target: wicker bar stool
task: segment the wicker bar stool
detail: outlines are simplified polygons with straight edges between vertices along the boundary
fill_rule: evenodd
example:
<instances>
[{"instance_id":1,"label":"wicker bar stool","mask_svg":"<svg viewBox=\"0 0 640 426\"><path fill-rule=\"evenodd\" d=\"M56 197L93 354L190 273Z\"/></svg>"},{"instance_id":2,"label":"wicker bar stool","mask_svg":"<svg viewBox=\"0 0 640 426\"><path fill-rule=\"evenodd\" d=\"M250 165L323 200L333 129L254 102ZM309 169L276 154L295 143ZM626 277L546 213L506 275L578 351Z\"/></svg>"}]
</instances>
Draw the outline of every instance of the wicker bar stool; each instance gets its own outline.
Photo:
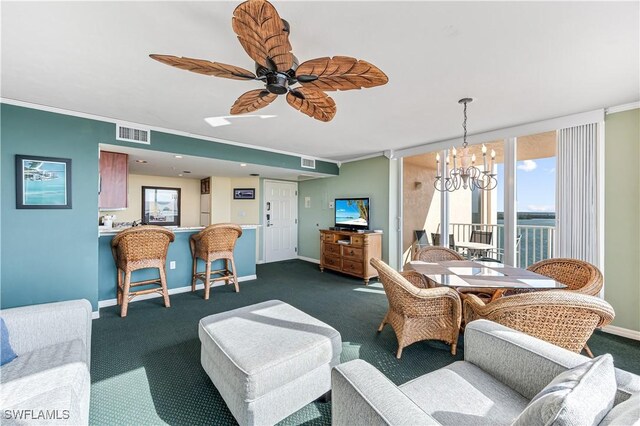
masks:
<instances>
[{"instance_id":1,"label":"wicker bar stool","mask_svg":"<svg viewBox=\"0 0 640 426\"><path fill-rule=\"evenodd\" d=\"M190 246L193 260L192 291L196 291L196 284L197 280L201 280L204 284L204 299L209 300L210 286L215 281L223 280L228 284L234 283L235 291L239 293L239 288L234 259L233 252L237 240L242 234L242 229L239 225L230 223L212 224L200 232L190 237ZM224 268L212 271L212 262L217 260L224 260ZM206 266L205 271L197 271L197 259L202 259ZM228 267L230 262L231 268Z\"/></svg>"},{"instance_id":2,"label":"wicker bar stool","mask_svg":"<svg viewBox=\"0 0 640 426\"><path fill-rule=\"evenodd\" d=\"M120 232L113 239L111 244L112 252L117 269L117 301L121 308L121 317L126 317L129 303L135 296L152 293L160 293L163 297L165 307L170 307L170 303L166 280L166 260L169 244L174 241L175 235L163 227L146 225L145 226L133 227ZM133 271L148 268L158 268L160 278L131 282L131 276ZM159 288L151 288L135 291L130 291L133 286L159 286Z\"/></svg>"}]
</instances>

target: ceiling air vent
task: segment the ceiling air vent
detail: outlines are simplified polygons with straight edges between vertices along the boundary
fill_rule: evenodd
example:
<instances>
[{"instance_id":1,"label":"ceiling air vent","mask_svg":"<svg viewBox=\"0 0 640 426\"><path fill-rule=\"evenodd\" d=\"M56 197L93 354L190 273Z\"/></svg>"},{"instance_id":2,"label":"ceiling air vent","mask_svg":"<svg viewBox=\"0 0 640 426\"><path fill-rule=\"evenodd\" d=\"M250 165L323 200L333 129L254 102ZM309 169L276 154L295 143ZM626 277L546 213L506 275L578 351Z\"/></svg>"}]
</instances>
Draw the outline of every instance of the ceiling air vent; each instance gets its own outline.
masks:
<instances>
[{"instance_id":1,"label":"ceiling air vent","mask_svg":"<svg viewBox=\"0 0 640 426\"><path fill-rule=\"evenodd\" d=\"M305 168L314 169L316 168L315 161L315 159L301 157L301 167Z\"/></svg>"},{"instance_id":2,"label":"ceiling air vent","mask_svg":"<svg viewBox=\"0 0 640 426\"><path fill-rule=\"evenodd\" d=\"M116 139L119 140L130 142L145 144L150 145L150 132L148 129L136 128L118 124L116 126Z\"/></svg>"}]
</instances>

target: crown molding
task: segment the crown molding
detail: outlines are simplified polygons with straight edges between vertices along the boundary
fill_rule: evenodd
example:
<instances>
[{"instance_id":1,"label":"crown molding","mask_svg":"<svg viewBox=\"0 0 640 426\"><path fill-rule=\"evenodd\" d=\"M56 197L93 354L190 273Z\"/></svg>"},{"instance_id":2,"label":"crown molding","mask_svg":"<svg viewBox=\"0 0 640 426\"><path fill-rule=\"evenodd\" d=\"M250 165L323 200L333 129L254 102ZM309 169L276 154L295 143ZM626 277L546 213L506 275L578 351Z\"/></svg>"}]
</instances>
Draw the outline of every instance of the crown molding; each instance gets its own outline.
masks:
<instances>
[{"instance_id":1,"label":"crown molding","mask_svg":"<svg viewBox=\"0 0 640 426\"><path fill-rule=\"evenodd\" d=\"M612 107L606 108L605 112L607 115L610 114L627 111L629 110L638 109L640 108L640 101L635 101L637 102L633 102L625 104Z\"/></svg>"}]
</instances>

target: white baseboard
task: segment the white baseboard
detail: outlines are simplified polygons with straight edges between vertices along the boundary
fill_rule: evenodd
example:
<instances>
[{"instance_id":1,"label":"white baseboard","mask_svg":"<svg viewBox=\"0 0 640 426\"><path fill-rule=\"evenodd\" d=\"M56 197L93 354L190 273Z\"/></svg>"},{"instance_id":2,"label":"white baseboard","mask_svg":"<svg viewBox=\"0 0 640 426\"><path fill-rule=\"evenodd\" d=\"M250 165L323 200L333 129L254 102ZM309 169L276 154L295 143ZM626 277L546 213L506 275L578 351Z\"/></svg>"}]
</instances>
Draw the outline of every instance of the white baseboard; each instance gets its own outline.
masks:
<instances>
[{"instance_id":1,"label":"white baseboard","mask_svg":"<svg viewBox=\"0 0 640 426\"><path fill-rule=\"evenodd\" d=\"M258 260L257 259L256 264L263 264L266 262L262 259Z\"/></svg>"},{"instance_id":2,"label":"white baseboard","mask_svg":"<svg viewBox=\"0 0 640 426\"><path fill-rule=\"evenodd\" d=\"M168 289L169 295L179 294L191 291L191 285L180 287ZM130 303L153 298L161 297L161 294L157 293L152 293L135 297ZM99 308L113 306L117 304L117 298L112 299L104 300L98 302ZM253 274L248 276L238 277L238 282L248 281L257 279L257 275ZM219 281L214 283L211 287L215 287L225 285L223 281ZM196 290L200 290L204 289L204 284L201 283L196 285ZM96 312L93 313L95 319ZM99 310L98 312L98 318L99 316Z\"/></svg>"},{"instance_id":3,"label":"white baseboard","mask_svg":"<svg viewBox=\"0 0 640 426\"><path fill-rule=\"evenodd\" d=\"M99 319L100 317L99 310L97 311L93 311L92 314L92 319Z\"/></svg>"},{"instance_id":4,"label":"white baseboard","mask_svg":"<svg viewBox=\"0 0 640 426\"><path fill-rule=\"evenodd\" d=\"M633 330L621 327L609 325L602 328L602 332L603 331L607 333L616 335L636 340L640 340L640 331Z\"/></svg>"},{"instance_id":5,"label":"white baseboard","mask_svg":"<svg viewBox=\"0 0 640 426\"><path fill-rule=\"evenodd\" d=\"M315 259L307 257L301 256L297 256L298 259L301 260L317 264L320 264L320 261L317 259Z\"/></svg>"}]
</instances>

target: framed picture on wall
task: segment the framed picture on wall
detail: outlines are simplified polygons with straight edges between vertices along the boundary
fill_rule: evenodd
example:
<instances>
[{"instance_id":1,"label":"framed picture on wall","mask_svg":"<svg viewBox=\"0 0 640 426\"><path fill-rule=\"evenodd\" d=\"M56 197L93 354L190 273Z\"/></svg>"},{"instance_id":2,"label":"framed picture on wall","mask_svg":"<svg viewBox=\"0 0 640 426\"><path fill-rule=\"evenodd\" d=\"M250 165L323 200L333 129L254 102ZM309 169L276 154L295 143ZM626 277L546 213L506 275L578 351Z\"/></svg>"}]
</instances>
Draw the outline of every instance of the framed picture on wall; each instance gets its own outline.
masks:
<instances>
[{"instance_id":1,"label":"framed picture on wall","mask_svg":"<svg viewBox=\"0 0 640 426\"><path fill-rule=\"evenodd\" d=\"M233 193L233 199L241 200L248 199L246 200L251 200L255 199L255 188L234 188Z\"/></svg>"},{"instance_id":2,"label":"framed picture on wall","mask_svg":"<svg viewBox=\"0 0 640 426\"><path fill-rule=\"evenodd\" d=\"M16 209L72 209L71 184L71 159L22 155L15 155L16 169Z\"/></svg>"},{"instance_id":3,"label":"framed picture on wall","mask_svg":"<svg viewBox=\"0 0 640 426\"><path fill-rule=\"evenodd\" d=\"M165 226L180 226L181 196L181 188L175 188L142 186L142 220L145 224Z\"/></svg>"}]
</instances>

